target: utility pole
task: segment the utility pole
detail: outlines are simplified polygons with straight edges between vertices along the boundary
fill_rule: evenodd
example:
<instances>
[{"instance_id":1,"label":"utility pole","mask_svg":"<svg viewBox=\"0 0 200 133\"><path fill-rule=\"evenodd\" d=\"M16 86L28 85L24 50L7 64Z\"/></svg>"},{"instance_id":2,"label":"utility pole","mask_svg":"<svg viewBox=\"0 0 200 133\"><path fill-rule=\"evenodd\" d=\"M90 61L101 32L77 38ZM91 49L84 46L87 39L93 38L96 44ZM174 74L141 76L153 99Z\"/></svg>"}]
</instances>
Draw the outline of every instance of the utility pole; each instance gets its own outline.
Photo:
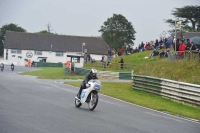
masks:
<instances>
[{"instance_id":1,"label":"utility pole","mask_svg":"<svg viewBox=\"0 0 200 133\"><path fill-rule=\"evenodd\" d=\"M50 34L53 29L51 29L51 26L50 21L47 25L48 32L49 32Z\"/></svg>"}]
</instances>

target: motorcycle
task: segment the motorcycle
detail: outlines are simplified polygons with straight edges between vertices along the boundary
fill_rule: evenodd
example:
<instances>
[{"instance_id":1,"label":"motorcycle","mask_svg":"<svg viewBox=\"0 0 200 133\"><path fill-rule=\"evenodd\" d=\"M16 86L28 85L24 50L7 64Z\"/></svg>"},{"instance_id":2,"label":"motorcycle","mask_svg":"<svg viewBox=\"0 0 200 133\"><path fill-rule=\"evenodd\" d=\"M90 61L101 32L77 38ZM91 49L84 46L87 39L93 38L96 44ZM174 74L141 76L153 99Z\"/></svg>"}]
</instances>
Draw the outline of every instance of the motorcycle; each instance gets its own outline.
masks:
<instances>
[{"instance_id":1,"label":"motorcycle","mask_svg":"<svg viewBox=\"0 0 200 133\"><path fill-rule=\"evenodd\" d=\"M14 66L11 66L11 70L14 71Z\"/></svg>"},{"instance_id":2,"label":"motorcycle","mask_svg":"<svg viewBox=\"0 0 200 133\"><path fill-rule=\"evenodd\" d=\"M96 107L98 103L98 94L101 88L101 83L100 81L96 79L91 79L93 80L89 80L88 83L87 85L86 83L86 89L83 89L81 93L80 100L76 95L75 100L75 105L78 109L83 103L87 102L85 103L88 103L88 106L89 110L93 111Z\"/></svg>"},{"instance_id":3,"label":"motorcycle","mask_svg":"<svg viewBox=\"0 0 200 133\"><path fill-rule=\"evenodd\" d=\"M2 73L4 69L4 66L0 66L1 68Z\"/></svg>"}]
</instances>

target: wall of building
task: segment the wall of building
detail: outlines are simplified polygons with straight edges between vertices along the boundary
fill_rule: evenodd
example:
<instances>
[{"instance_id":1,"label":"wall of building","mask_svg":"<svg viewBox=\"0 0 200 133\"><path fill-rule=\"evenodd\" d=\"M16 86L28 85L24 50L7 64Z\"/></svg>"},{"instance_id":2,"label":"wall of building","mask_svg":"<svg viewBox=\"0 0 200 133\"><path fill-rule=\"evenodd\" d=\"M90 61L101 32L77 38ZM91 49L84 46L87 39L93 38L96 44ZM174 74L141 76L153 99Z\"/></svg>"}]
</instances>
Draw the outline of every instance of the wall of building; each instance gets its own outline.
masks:
<instances>
[{"instance_id":1,"label":"wall of building","mask_svg":"<svg viewBox=\"0 0 200 133\"><path fill-rule=\"evenodd\" d=\"M15 65L20 66L25 66L26 62L25 59L31 60L31 62L33 61L38 62L43 59L40 57L47 57L46 62L57 63L59 62L66 63L66 61L70 61L71 59L71 57L67 57L67 55L81 56L80 53L74 52L65 52L64 51L63 56L56 56L56 52L44 51L42 51L42 55L36 55L34 50L23 50L22 49L21 54L13 53L11 53L11 49L8 49L8 55L7 54L8 59L6 59L6 51L7 51L5 48L4 50L4 60L6 60L10 62L15 62ZM75 66L78 67L83 67L84 58L80 58L80 63L75 63Z\"/></svg>"},{"instance_id":2,"label":"wall of building","mask_svg":"<svg viewBox=\"0 0 200 133\"><path fill-rule=\"evenodd\" d=\"M91 58L99 61L102 59L102 55L100 55L90 54Z\"/></svg>"}]
</instances>

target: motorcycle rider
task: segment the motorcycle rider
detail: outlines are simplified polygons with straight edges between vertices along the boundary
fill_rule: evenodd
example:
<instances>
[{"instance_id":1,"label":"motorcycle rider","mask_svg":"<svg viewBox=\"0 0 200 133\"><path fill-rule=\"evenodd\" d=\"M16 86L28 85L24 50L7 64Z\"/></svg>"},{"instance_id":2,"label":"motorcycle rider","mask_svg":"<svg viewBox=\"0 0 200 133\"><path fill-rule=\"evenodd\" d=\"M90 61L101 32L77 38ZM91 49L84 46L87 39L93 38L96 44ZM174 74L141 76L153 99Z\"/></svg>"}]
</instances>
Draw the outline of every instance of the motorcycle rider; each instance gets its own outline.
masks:
<instances>
[{"instance_id":1,"label":"motorcycle rider","mask_svg":"<svg viewBox=\"0 0 200 133\"><path fill-rule=\"evenodd\" d=\"M5 70L4 69L4 64L2 62L0 66L1 67L1 71Z\"/></svg>"},{"instance_id":2,"label":"motorcycle rider","mask_svg":"<svg viewBox=\"0 0 200 133\"><path fill-rule=\"evenodd\" d=\"M89 74L86 76L85 81L84 79L80 87L79 92L77 95L78 99L82 98L81 97L80 98L82 90L86 88L86 84L87 84L89 80L94 79L98 79L97 74L97 70L93 68L94 69L91 69Z\"/></svg>"},{"instance_id":3,"label":"motorcycle rider","mask_svg":"<svg viewBox=\"0 0 200 133\"><path fill-rule=\"evenodd\" d=\"M14 64L12 62L11 66L11 70L14 71Z\"/></svg>"}]
</instances>

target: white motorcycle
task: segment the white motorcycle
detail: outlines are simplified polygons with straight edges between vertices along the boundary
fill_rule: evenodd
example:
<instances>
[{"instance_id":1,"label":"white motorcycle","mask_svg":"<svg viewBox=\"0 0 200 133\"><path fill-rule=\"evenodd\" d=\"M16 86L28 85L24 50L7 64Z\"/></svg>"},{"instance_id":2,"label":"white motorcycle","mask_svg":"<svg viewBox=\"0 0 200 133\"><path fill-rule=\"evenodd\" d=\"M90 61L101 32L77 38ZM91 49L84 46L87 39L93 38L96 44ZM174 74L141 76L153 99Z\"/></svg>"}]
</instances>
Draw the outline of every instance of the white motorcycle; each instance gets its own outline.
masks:
<instances>
[{"instance_id":1,"label":"white motorcycle","mask_svg":"<svg viewBox=\"0 0 200 133\"><path fill-rule=\"evenodd\" d=\"M75 105L78 109L83 103L87 102L85 103L88 103L88 107L90 111L91 109L91 111L95 109L97 105L98 101L98 92L100 91L101 87L101 83L100 81L96 79L91 79L93 80L89 80L88 83L87 85L86 83L86 89L83 89L81 93L81 99L77 99L79 98L75 97Z\"/></svg>"}]
</instances>

